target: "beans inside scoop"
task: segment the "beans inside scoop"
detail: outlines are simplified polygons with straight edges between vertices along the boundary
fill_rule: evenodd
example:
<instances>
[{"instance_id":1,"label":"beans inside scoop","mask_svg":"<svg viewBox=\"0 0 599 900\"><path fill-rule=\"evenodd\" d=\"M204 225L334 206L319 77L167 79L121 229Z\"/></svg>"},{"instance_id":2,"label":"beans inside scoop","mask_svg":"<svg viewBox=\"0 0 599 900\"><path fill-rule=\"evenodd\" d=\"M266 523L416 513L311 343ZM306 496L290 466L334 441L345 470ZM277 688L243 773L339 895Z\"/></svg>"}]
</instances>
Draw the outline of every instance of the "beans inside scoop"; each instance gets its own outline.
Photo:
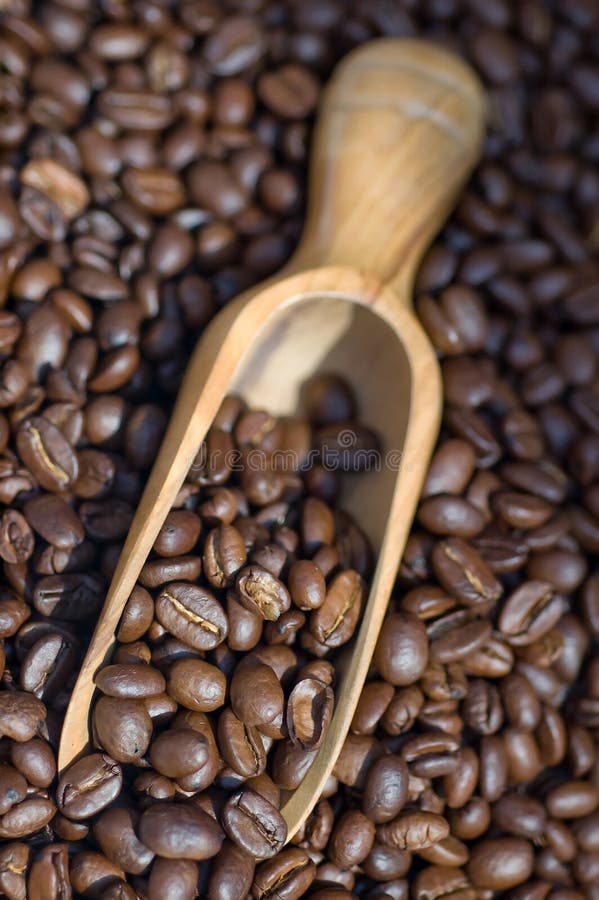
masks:
<instances>
[{"instance_id":1,"label":"beans inside scoop","mask_svg":"<svg viewBox=\"0 0 599 900\"><path fill-rule=\"evenodd\" d=\"M360 620L374 559L366 534L338 504L342 472L359 474L374 460L336 439L353 429L373 453L379 444L376 435L357 420L357 402L348 384L338 376L327 374L313 377L302 390L306 417L275 417L264 411L248 409L240 397L226 397L165 521L124 610L112 659L94 677L100 693L92 712L92 742L97 751L73 764L60 778L58 806L65 818L84 822L108 807L124 790L140 816L140 838L158 856L199 860L216 855L225 836L257 859L268 859L281 850L288 834L278 809L282 792L299 786L324 738L334 710L337 650L350 640ZM188 844L176 838L182 827ZM190 815L185 828L177 819Z\"/></svg>"}]
</instances>

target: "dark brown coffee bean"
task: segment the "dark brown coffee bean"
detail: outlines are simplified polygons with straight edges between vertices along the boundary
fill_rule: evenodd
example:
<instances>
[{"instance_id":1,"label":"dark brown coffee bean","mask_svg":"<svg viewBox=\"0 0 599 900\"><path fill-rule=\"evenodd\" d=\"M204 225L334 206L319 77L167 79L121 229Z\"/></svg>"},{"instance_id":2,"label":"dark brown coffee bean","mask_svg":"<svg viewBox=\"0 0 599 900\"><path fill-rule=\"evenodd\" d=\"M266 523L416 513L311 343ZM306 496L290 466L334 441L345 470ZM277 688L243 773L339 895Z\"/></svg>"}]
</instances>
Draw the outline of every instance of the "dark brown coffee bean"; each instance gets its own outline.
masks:
<instances>
[{"instance_id":1,"label":"dark brown coffee bean","mask_svg":"<svg viewBox=\"0 0 599 900\"><path fill-rule=\"evenodd\" d=\"M469 606L495 601L501 594L502 588L480 556L471 546L461 539L452 537L437 544L433 551L432 559L435 572L441 583L450 594L463 603Z\"/></svg>"},{"instance_id":2,"label":"dark brown coffee bean","mask_svg":"<svg viewBox=\"0 0 599 900\"><path fill-rule=\"evenodd\" d=\"M139 585L136 585L131 593L123 611L117 633L118 640L122 643L128 643L136 641L143 636L151 624L154 616L154 604L148 591Z\"/></svg>"},{"instance_id":3,"label":"dark brown coffee bean","mask_svg":"<svg viewBox=\"0 0 599 900\"><path fill-rule=\"evenodd\" d=\"M393 613L388 616L383 624L374 655L374 661L382 677L392 684L402 686L416 682L426 667L428 656L428 648L426 631L422 623L414 616L408 613Z\"/></svg>"},{"instance_id":4,"label":"dark brown coffee bean","mask_svg":"<svg viewBox=\"0 0 599 900\"><path fill-rule=\"evenodd\" d=\"M288 730L291 741L306 750L313 750L320 746L327 731L333 711L334 695L331 687L324 684L317 678L308 678L301 679L294 687L287 701L286 720Z\"/></svg>"},{"instance_id":5,"label":"dark brown coffee bean","mask_svg":"<svg viewBox=\"0 0 599 900\"><path fill-rule=\"evenodd\" d=\"M201 650L208 650L217 646L226 638L228 630L227 618L223 609L211 593L205 589L195 585L175 582L169 585L161 591L156 600L156 617L167 630L194 649Z\"/></svg>"},{"instance_id":6,"label":"dark brown coffee bean","mask_svg":"<svg viewBox=\"0 0 599 900\"><path fill-rule=\"evenodd\" d=\"M203 712L212 711L223 705L226 687L226 680L224 674L214 666L198 659L178 659L170 667L167 674L167 690L171 697L188 709Z\"/></svg>"},{"instance_id":7,"label":"dark brown coffee bean","mask_svg":"<svg viewBox=\"0 0 599 900\"><path fill-rule=\"evenodd\" d=\"M565 604L562 598L554 593L550 584L543 581L527 581L522 584L504 603L498 622L499 628L506 640L514 646L529 644L542 637L558 622L565 610Z\"/></svg>"},{"instance_id":8,"label":"dark brown coffee bean","mask_svg":"<svg viewBox=\"0 0 599 900\"><path fill-rule=\"evenodd\" d=\"M449 826L447 822L442 816L427 812L413 811L405 811L389 823L381 825L377 830L377 838L384 844L403 850L418 850L427 848L448 836L449 832Z\"/></svg>"},{"instance_id":9,"label":"dark brown coffee bean","mask_svg":"<svg viewBox=\"0 0 599 900\"><path fill-rule=\"evenodd\" d=\"M284 819L275 807L258 794L246 789L232 795L225 805L222 815L223 826L229 837L243 849L258 859L270 858L278 853L283 847L287 834L287 828Z\"/></svg>"},{"instance_id":10,"label":"dark brown coffee bean","mask_svg":"<svg viewBox=\"0 0 599 900\"><path fill-rule=\"evenodd\" d=\"M95 677L95 682L99 689L106 695L117 698L139 698L150 697L164 691L166 683L163 675L158 670L146 665L126 664L108 665L100 670Z\"/></svg>"},{"instance_id":11,"label":"dark brown coffee bean","mask_svg":"<svg viewBox=\"0 0 599 900\"><path fill-rule=\"evenodd\" d=\"M280 683L273 669L268 666L258 662L248 662L243 665L238 665L233 673L229 688L231 705L235 715L248 725L260 726L271 722L283 714L284 696Z\"/></svg>"},{"instance_id":12,"label":"dark brown coffee bean","mask_svg":"<svg viewBox=\"0 0 599 900\"><path fill-rule=\"evenodd\" d=\"M293 603L300 609L305 611L318 608L323 604L326 593L325 579L321 570L312 560L298 560L291 565L288 575L288 585Z\"/></svg>"},{"instance_id":13,"label":"dark brown coffee bean","mask_svg":"<svg viewBox=\"0 0 599 900\"><path fill-rule=\"evenodd\" d=\"M218 729L218 741L220 750L226 763L241 775L248 777L256 776L264 772L266 765L266 754L260 733L256 727L246 724L234 714L231 709L225 709L219 718Z\"/></svg>"},{"instance_id":14,"label":"dark brown coffee bean","mask_svg":"<svg viewBox=\"0 0 599 900\"><path fill-rule=\"evenodd\" d=\"M236 597L243 607L269 621L276 621L280 615L288 610L291 604L291 599L286 587L282 582L261 566L254 565L243 568L238 574L235 587Z\"/></svg>"},{"instance_id":15,"label":"dark brown coffee bean","mask_svg":"<svg viewBox=\"0 0 599 900\"><path fill-rule=\"evenodd\" d=\"M253 857L234 842L225 839L219 852L214 859L211 870L207 891L207 897L211 900L220 900L225 897L234 898L248 896L251 888L255 870L255 863ZM265 878L260 880L258 884L268 883L269 871L267 870ZM194 892L196 886L194 882Z\"/></svg>"},{"instance_id":16,"label":"dark brown coffee bean","mask_svg":"<svg viewBox=\"0 0 599 900\"><path fill-rule=\"evenodd\" d=\"M482 890L505 890L525 882L532 874L534 858L531 844L525 840L513 837L504 837L484 840L474 845L467 868L468 875L474 886Z\"/></svg>"},{"instance_id":17,"label":"dark brown coffee bean","mask_svg":"<svg viewBox=\"0 0 599 900\"><path fill-rule=\"evenodd\" d=\"M24 742L30 740L42 732L46 716L46 709L43 703L29 694L24 692L17 691L5 692L0 693L0 734L18 742Z\"/></svg>"},{"instance_id":18,"label":"dark brown coffee bean","mask_svg":"<svg viewBox=\"0 0 599 900\"><path fill-rule=\"evenodd\" d=\"M210 70L216 75L225 76L235 75L249 68L261 58L265 48L264 37L258 25L253 19L239 15L231 17L220 22L210 35L206 43L204 51Z\"/></svg>"},{"instance_id":19,"label":"dark brown coffee bean","mask_svg":"<svg viewBox=\"0 0 599 900\"><path fill-rule=\"evenodd\" d=\"M365 585L360 575L351 568L335 576L329 586L322 605L313 612L310 618L310 630L315 639L328 647L337 647L347 642L352 636L361 613L365 598Z\"/></svg>"},{"instance_id":20,"label":"dark brown coffee bean","mask_svg":"<svg viewBox=\"0 0 599 900\"><path fill-rule=\"evenodd\" d=\"M114 807L103 812L95 823L93 828L94 836L102 851L108 859L125 872L132 874L139 874L145 871L153 860L154 854L138 839L134 827L134 821L130 811L122 808Z\"/></svg>"},{"instance_id":21,"label":"dark brown coffee bean","mask_svg":"<svg viewBox=\"0 0 599 900\"><path fill-rule=\"evenodd\" d=\"M217 855L223 840L223 835L216 821L198 806L188 802L181 803L160 803L154 804L145 810L140 819L138 831L140 839L144 845L159 856L169 859L189 859L202 860Z\"/></svg>"},{"instance_id":22,"label":"dark brown coffee bean","mask_svg":"<svg viewBox=\"0 0 599 900\"><path fill-rule=\"evenodd\" d=\"M274 858L260 864L256 870L252 887L252 896L260 899L266 897L274 889L286 897L300 897L304 895L316 877L316 867L305 850L295 847L290 847L283 850Z\"/></svg>"},{"instance_id":23,"label":"dark brown coffee bean","mask_svg":"<svg viewBox=\"0 0 599 900\"><path fill-rule=\"evenodd\" d=\"M5 510L0 519L0 557L10 564L23 563L32 556L34 546L34 536L25 517L16 510Z\"/></svg>"},{"instance_id":24,"label":"dark brown coffee bean","mask_svg":"<svg viewBox=\"0 0 599 900\"><path fill-rule=\"evenodd\" d=\"M342 868L349 868L354 865L359 865L368 856L374 842L375 832L375 826L366 815L358 810L346 810L339 818L332 832L328 847L328 856L332 862Z\"/></svg>"},{"instance_id":25,"label":"dark brown coffee bean","mask_svg":"<svg viewBox=\"0 0 599 900\"><path fill-rule=\"evenodd\" d=\"M195 581L201 573L201 558L197 556L180 556L153 560L145 563L139 575L139 580L145 588L156 588L168 582L184 580L189 581Z\"/></svg>"},{"instance_id":26,"label":"dark brown coffee bean","mask_svg":"<svg viewBox=\"0 0 599 900\"><path fill-rule=\"evenodd\" d=\"M245 545L241 535L233 525L222 525L209 531L204 545L203 564L204 573L209 582L217 588L222 588L232 584L238 571L245 565L247 557Z\"/></svg>"},{"instance_id":27,"label":"dark brown coffee bean","mask_svg":"<svg viewBox=\"0 0 599 900\"><path fill-rule=\"evenodd\" d=\"M273 112L282 117L297 119L305 118L313 109L316 102L318 91L318 84L312 75L304 67L292 64L288 64L274 72L262 75L258 83L258 94L263 103Z\"/></svg>"},{"instance_id":28,"label":"dark brown coffee bean","mask_svg":"<svg viewBox=\"0 0 599 900\"><path fill-rule=\"evenodd\" d=\"M102 696L96 703L93 713L93 730L96 743L118 762L138 764L147 751L152 733L152 721L142 700L117 698Z\"/></svg>"},{"instance_id":29,"label":"dark brown coffee bean","mask_svg":"<svg viewBox=\"0 0 599 900\"><path fill-rule=\"evenodd\" d=\"M119 765L107 756L98 753L83 757L67 769L59 779L56 793L58 808L66 816L77 821L89 818L111 803L120 793L122 785L122 773Z\"/></svg>"},{"instance_id":30,"label":"dark brown coffee bean","mask_svg":"<svg viewBox=\"0 0 599 900\"><path fill-rule=\"evenodd\" d=\"M375 824L379 824L390 821L398 815L407 800L409 775L408 768L404 760L396 754L376 760L370 768L366 777L363 794L362 807L365 813Z\"/></svg>"},{"instance_id":31,"label":"dark brown coffee bean","mask_svg":"<svg viewBox=\"0 0 599 900\"><path fill-rule=\"evenodd\" d=\"M82 621L87 619L98 611L103 601L103 582L98 575L68 574L47 576L39 580L34 590L33 601L36 609L44 616L72 621Z\"/></svg>"},{"instance_id":32,"label":"dark brown coffee bean","mask_svg":"<svg viewBox=\"0 0 599 900\"><path fill-rule=\"evenodd\" d=\"M41 495L30 500L25 504L24 511L29 523L38 534L54 546L61 548L70 548L83 541L85 534L81 521L71 506L58 496Z\"/></svg>"},{"instance_id":33,"label":"dark brown coffee bean","mask_svg":"<svg viewBox=\"0 0 599 900\"><path fill-rule=\"evenodd\" d=\"M494 822L501 830L517 837L533 839L544 830L547 814L542 804L533 798L513 793L504 795L494 806L492 813Z\"/></svg>"},{"instance_id":34,"label":"dark brown coffee bean","mask_svg":"<svg viewBox=\"0 0 599 900\"><path fill-rule=\"evenodd\" d=\"M599 791L594 784L584 781L570 781L559 785L550 790L546 798L546 803L549 814L558 819L571 819L583 817L595 811L599 802Z\"/></svg>"},{"instance_id":35,"label":"dark brown coffee bean","mask_svg":"<svg viewBox=\"0 0 599 900\"><path fill-rule=\"evenodd\" d=\"M67 896L71 889L70 884L68 860L68 849L66 844L54 844L44 848L36 858L31 867L28 880L28 895L33 899L45 896L58 897L62 894Z\"/></svg>"},{"instance_id":36,"label":"dark brown coffee bean","mask_svg":"<svg viewBox=\"0 0 599 900\"><path fill-rule=\"evenodd\" d=\"M17 435L17 446L21 457L42 487L53 492L63 491L69 488L78 476L78 465L77 458L72 448L57 428L41 417L35 417L24 422Z\"/></svg>"}]
</instances>

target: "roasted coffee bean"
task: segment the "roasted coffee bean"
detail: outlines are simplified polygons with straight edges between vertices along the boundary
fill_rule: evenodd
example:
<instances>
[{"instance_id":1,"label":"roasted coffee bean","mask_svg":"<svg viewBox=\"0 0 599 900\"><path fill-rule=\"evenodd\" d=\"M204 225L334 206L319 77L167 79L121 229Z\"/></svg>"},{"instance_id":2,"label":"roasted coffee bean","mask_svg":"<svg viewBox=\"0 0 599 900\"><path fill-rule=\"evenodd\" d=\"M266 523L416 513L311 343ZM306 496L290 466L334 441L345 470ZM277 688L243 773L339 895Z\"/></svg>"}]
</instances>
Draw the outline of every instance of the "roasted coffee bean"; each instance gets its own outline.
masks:
<instances>
[{"instance_id":1,"label":"roasted coffee bean","mask_svg":"<svg viewBox=\"0 0 599 900\"><path fill-rule=\"evenodd\" d=\"M374 655L374 661L382 677L392 684L402 686L416 682L426 667L428 656L428 649L426 631L422 623L410 613L392 613L384 621Z\"/></svg>"},{"instance_id":2,"label":"roasted coffee bean","mask_svg":"<svg viewBox=\"0 0 599 900\"><path fill-rule=\"evenodd\" d=\"M282 715L284 704L284 697L282 688L276 675L272 668L259 662L250 662L243 665L238 665L233 673L229 688L231 706L236 716L247 725L261 726L272 722Z\"/></svg>"},{"instance_id":3,"label":"roasted coffee bean","mask_svg":"<svg viewBox=\"0 0 599 900\"><path fill-rule=\"evenodd\" d=\"M169 859L187 859L202 860L217 855L223 840L223 835L218 825L213 818L196 805L188 802L179 803L161 803L153 804L145 810L140 819L138 829L139 839L151 851L159 856Z\"/></svg>"},{"instance_id":4,"label":"roasted coffee bean","mask_svg":"<svg viewBox=\"0 0 599 900\"><path fill-rule=\"evenodd\" d=\"M259 899L266 897L274 890L286 897L300 897L304 895L316 877L316 866L304 849L290 847L283 850L274 858L260 864L256 870L252 887L252 896Z\"/></svg>"},{"instance_id":5,"label":"roasted coffee bean","mask_svg":"<svg viewBox=\"0 0 599 900\"><path fill-rule=\"evenodd\" d=\"M432 559L435 572L443 587L459 601L469 606L495 601L501 594L502 588L482 559L471 546L459 538L450 538L434 546Z\"/></svg>"},{"instance_id":6,"label":"roasted coffee bean","mask_svg":"<svg viewBox=\"0 0 599 900\"><path fill-rule=\"evenodd\" d=\"M224 674L214 666L198 659L178 659L170 667L167 674L167 690L171 697L188 709L203 712L212 711L223 705L226 691L226 680Z\"/></svg>"},{"instance_id":7,"label":"roasted coffee bean","mask_svg":"<svg viewBox=\"0 0 599 900\"><path fill-rule=\"evenodd\" d=\"M247 557L244 541L240 533L231 525L224 524L211 530L207 536L204 546L203 563L204 574L210 583L217 588L222 588L232 584L238 571L245 565Z\"/></svg>"},{"instance_id":8,"label":"roasted coffee bean","mask_svg":"<svg viewBox=\"0 0 599 900\"><path fill-rule=\"evenodd\" d=\"M282 582L261 566L253 565L242 569L238 574L235 587L236 597L243 607L269 621L276 621L280 615L288 610L291 604L291 599L286 587Z\"/></svg>"},{"instance_id":9,"label":"roasted coffee bean","mask_svg":"<svg viewBox=\"0 0 599 900\"><path fill-rule=\"evenodd\" d=\"M397 755L391 755L377 760L371 766L366 776L363 793L362 807L368 818L376 824L388 822L396 817L403 807L407 799L408 794L409 772L405 761Z\"/></svg>"},{"instance_id":10,"label":"roasted coffee bean","mask_svg":"<svg viewBox=\"0 0 599 900\"><path fill-rule=\"evenodd\" d=\"M99 753L83 757L67 769L60 777L56 793L58 808L66 817L77 821L89 818L110 804L119 795L122 785L122 772L120 767L112 758Z\"/></svg>"},{"instance_id":11,"label":"roasted coffee bean","mask_svg":"<svg viewBox=\"0 0 599 900\"><path fill-rule=\"evenodd\" d=\"M74 641L61 634L55 634L49 633L37 641L26 654L22 662L20 678L20 683L22 688L41 698L48 698L53 696L62 688L77 662L77 648Z\"/></svg>"},{"instance_id":12,"label":"roasted coffee bean","mask_svg":"<svg viewBox=\"0 0 599 900\"><path fill-rule=\"evenodd\" d=\"M126 699L103 696L96 703L93 714L93 729L96 743L118 762L127 763L139 763L147 751L152 733L152 721L143 702L137 699Z\"/></svg>"},{"instance_id":13,"label":"roasted coffee bean","mask_svg":"<svg viewBox=\"0 0 599 900\"><path fill-rule=\"evenodd\" d=\"M157 619L169 632L196 650L208 650L220 645L227 635L228 627L227 618L223 609L213 595L207 590L198 586L182 582L170 584L160 592L156 600L155 609Z\"/></svg>"},{"instance_id":14,"label":"roasted coffee bean","mask_svg":"<svg viewBox=\"0 0 599 900\"><path fill-rule=\"evenodd\" d=\"M8 737L17 742L24 742L29 741L41 733L46 719L46 708L41 701L25 692L15 691L9 692L5 691L0 693L0 735Z\"/></svg>"},{"instance_id":15,"label":"roasted coffee bean","mask_svg":"<svg viewBox=\"0 0 599 900\"><path fill-rule=\"evenodd\" d=\"M33 598L34 605L38 612L47 617L75 622L87 620L97 612L101 606L103 599L103 582L98 575L74 574L50 575L40 579L35 588Z\"/></svg>"},{"instance_id":16,"label":"roasted coffee bean","mask_svg":"<svg viewBox=\"0 0 599 900\"><path fill-rule=\"evenodd\" d=\"M308 560L298 560L291 565L288 575L288 585L293 603L300 609L305 611L318 608L324 603L326 592L326 586L323 572L315 562Z\"/></svg>"},{"instance_id":17,"label":"roasted coffee bean","mask_svg":"<svg viewBox=\"0 0 599 900\"><path fill-rule=\"evenodd\" d=\"M584 781L570 781L562 784L552 789L547 796L546 803L549 814L559 819L573 819L585 816L595 811L599 803L599 791L594 784Z\"/></svg>"},{"instance_id":18,"label":"roasted coffee bean","mask_svg":"<svg viewBox=\"0 0 599 900\"><path fill-rule=\"evenodd\" d=\"M4 510L0 520L0 557L9 564L25 563L31 556L34 549L34 537L31 529L25 517L16 510Z\"/></svg>"},{"instance_id":19,"label":"roasted coffee bean","mask_svg":"<svg viewBox=\"0 0 599 900\"><path fill-rule=\"evenodd\" d=\"M31 471L41 486L52 492L66 491L78 477L78 461L73 449L57 428L42 417L33 417L22 424L17 435L17 448L24 463Z\"/></svg>"},{"instance_id":20,"label":"roasted coffee bean","mask_svg":"<svg viewBox=\"0 0 599 900\"><path fill-rule=\"evenodd\" d=\"M100 670L95 678L96 685L106 695L117 698L144 698L159 694L165 690L166 683L163 675L157 670L148 665L124 664L108 665Z\"/></svg>"},{"instance_id":21,"label":"roasted coffee bean","mask_svg":"<svg viewBox=\"0 0 599 900\"><path fill-rule=\"evenodd\" d=\"M264 772L266 765L266 755L263 742L260 733L256 727L246 724L234 714L231 709L225 709L220 716L218 724L218 739L219 747L225 761L233 770L246 777L256 776Z\"/></svg>"},{"instance_id":22,"label":"roasted coffee bean","mask_svg":"<svg viewBox=\"0 0 599 900\"><path fill-rule=\"evenodd\" d=\"M359 865L368 855L374 842L375 832L375 825L366 815L358 810L347 810L341 815L334 828L328 846L328 856L332 862L341 868L348 869L355 865Z\"/></svg>"},{"instance_id":23,"label":"roasted coffee bean","mask_svg":"<svg viewBox=\"0 0 599 900\"><path fill-rule=\"evenodd\" d=\"M565 611L565 604L562 598L555 594L550 583L541 581L529 581L523 583L504 603L498 623L500 632L510 644L517 646L529 644L542 637L555 625Z\"/></svg>"},{"instance_id":24,"label":"roasted coffee bean","mask_svg":"<svg viewBox=\"0 0 599 900\"><path fill-rule=\"evenodd\" d=\"M531 844L527 841L520 838L510 837L487 839L475 844L471 851L470 860L466 868L469 877L473 885L480 890L507 890L525 882L532 875L534 857Z\"/></svg>"},{"instance_id":25,"label":"roasted coffee bean","mask_svg":"<svg viewBox=\"0 0 599 900\"><path fill-rule=\"evenodd\" d=\"M113 807L101 813L93 828L94 836L102 851L115 865L121 867L125 873L139 874L145 871L152 861L154 855L137 837L134 827L134 822L130 811L122 808Z\"/></svg>"},{"instance_id":26,"label":"roasted coffee bean","mask_svg":"<svg viewBox=\"0 0 599 900\"><path fill-rule=\"evenodd\" d=\"M286 721L287 727L291 741L306 750L312 750L318 748L324 739L333 713L334 697L332 688L322 682L317 678L307 677L300 680L292 690L287 700Z\"/></svg>"},{"instance_id":27,"label":"roasted coffee bean","mask_svg":"<svg viewBox=\"0 0 599 900\"><path fill-rule=\"evenodd\" d=\"M448 836L449 832L449 825L443 817L429 812L411 811L405 811L396 818L390 822L378 827L377 836L382 843L403 850L420 850L429 847Z\"/></svg>"},{"instance_id":28,"label":"roasted coffee bean","mask_svg":"<svg viewBox=\"0 0 599 900\"><path fill-rule=\"evenodd\" d=\"M287 834L287 829L284 819L275 807L258 794L250 790L244 789L230 797L223 810L222 818L223 826L228 836L244 850L258 859L269 858L277 854L283 847Z\"/></svg>"},{"instance_id":29,"label":"roasted coffee bean","mask_svg":"<svg viewBox=\"0 0 599 900\"><path fill-rule=\"evenodd\" d=\"M66 844L54 844L46 847L41 851L31 866L28 879L28 895L32 898L40 898L45 895L54 897L67 896L70 892L70 882L68 860L68 848Z\"/></svg>"},{"instance_id":30,"label":"roasted coffee bean","mask_svg":"<svg viewBox=\"0 0 599 900\"><path fill-rule=\"evenodd\" d=\"M148 591L137 584L133 589L123 611L117 633L118 640L123 643L131 643L142 637L151 625L154 613L154 605L151 596Z\"/></svg>"},{"instance_id":31,"label":"roasted coffee bean","mask_svg":"<svg viewBox=\"0 0 599 900\"><path fill-rule=\"evenodd\" d=\"M255 870L255 863L253 857L232 841L225 839L213 862L207 890L207 897L212 900L223 897L247 897L251 888ZM196 886L194 882L193 888L195 893Z\"/></svg>"},{"instance_id":32,"label":"roasted coffee bean","mask_svg":"<svg viewBox=\"0 0 599 900\"><path fill-rule=\"evenodd\" d=\"M335 648L347 642L354 632L361 612L365 597L365 585L360 575L351 568L335 576L329 586L322 604L312 614L310 618L310 630L315 639L327 647Z\"/></svg>"}]
</instances>

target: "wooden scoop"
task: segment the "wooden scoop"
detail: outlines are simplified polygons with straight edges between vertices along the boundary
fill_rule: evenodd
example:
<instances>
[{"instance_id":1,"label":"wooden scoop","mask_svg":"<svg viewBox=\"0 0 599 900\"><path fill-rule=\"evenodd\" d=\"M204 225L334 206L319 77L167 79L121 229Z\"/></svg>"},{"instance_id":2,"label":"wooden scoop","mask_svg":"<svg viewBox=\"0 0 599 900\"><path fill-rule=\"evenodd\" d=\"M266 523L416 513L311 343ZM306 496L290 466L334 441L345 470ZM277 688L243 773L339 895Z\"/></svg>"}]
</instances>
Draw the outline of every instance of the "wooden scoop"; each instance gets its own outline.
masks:
<instances>
[{"instance_id":1,"label":"wooden scoop","mask_svg":"<svg viewBox=\"0 0 599 900\"><path fill-rule=\"evenodd\" d=\"M314 141L307 221L301 245L281 274L229 303L206 329L189 364L167 432L128 535L66 714L59 751L59 766L62 770L87 748L94 673L109 659L120 615L163 522L225 394L240 393L248 403L281 415L296 411L301 383L318 371L336 372L346 377L357 393L361 418L381 435L384 451L379 469L346 480L341 504L355 516L369 536L378 555L372 587L341 683L337 686L335 712L325 740L302 784L285 799L282 809L291 838L314 807L344 742L370 663L438 431L443 390L435 354L410 306L413 280L424 251L440 227L479 156L483 136L484 100L480 85L466 64L438 46L418 40L380 39L356 49L340 64L324 94Z\"/></svg>"}]
</instances>

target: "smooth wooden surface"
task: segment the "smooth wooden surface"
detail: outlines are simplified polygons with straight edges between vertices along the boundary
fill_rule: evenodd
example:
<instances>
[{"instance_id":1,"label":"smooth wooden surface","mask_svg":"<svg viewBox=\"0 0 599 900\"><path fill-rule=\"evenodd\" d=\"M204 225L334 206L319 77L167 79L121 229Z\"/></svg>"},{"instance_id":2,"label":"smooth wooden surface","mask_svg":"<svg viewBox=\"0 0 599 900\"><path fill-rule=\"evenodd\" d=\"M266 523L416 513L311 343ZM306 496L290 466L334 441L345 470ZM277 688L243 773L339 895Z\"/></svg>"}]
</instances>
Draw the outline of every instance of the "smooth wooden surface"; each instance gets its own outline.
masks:
<instances>
[{"instance_id":1,"label":"smooth wooden surface","mask_svg":"<svg viewBox=\"0 0 599 900\"><path fill-rule=\"evenodd\" d=\"M283 809L291 838L316 803L344 740L368 669L439 426L442 394L435 354L409 306L411 284L420 256L445 217L478 156L483 132L483 96L469 68L440 48L420 41L380 40L353 51L339 67L323 100L315 142L307 223L300 249L282 274L230 303L211 323L197 346L184 378L169 427L132 524L66 714L59 751L60 770L86 749L94 674L110 656L120 615L155 539L224 395L232 390L275 413L293 411L304 378L318 371L339 371L357 388L363 420L380 431L386 453L379 471L345 481L343 506L356 514L372 538L379 556L367 605L336 694L336 707L329 732L304 781L285 801Z\"/></svg>"}]
</instances>

